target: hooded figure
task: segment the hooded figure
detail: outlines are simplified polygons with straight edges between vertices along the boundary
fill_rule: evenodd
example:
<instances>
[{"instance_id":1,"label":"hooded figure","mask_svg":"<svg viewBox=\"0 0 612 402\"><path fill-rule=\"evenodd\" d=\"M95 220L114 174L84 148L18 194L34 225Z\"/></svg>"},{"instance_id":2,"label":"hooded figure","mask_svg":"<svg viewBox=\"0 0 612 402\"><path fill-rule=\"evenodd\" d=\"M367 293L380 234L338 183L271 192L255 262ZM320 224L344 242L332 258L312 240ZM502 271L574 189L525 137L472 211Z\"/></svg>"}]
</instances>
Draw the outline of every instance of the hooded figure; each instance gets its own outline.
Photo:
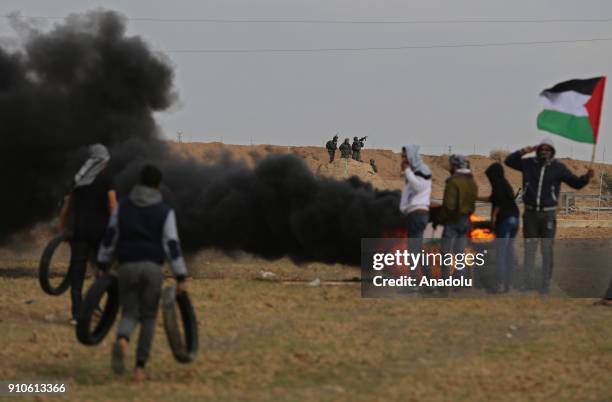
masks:
<instances>
[{"instance_id":1,"label":"hooded figure","mask_svg":"<svg viewBox=\"0 0 612 402\"><path fill-rule=\"evenodd\" d=\"M415 144L416 145L406 145L403 149L406 155L406 157L411 168L414 173L426 179L431 179L432 175L430 168L423 162L419 154L420 146Z\"/></svg>"},{"instance_id":2,"label":"hooded figure","mask_svg":"<svg viewBox=\"0 0 612 402\"><path fill-rule=\"evenodd\" d=\"M511 186L507 179L505 178L503 166L497 162L492 164L485 170L485 174L490 182L492 189L492 194L491 198L500 198L497 195L510 198L510 199L514 200L514 191Z\"/></svg>"},{"instance_id":3,"label":"hooded figure","mask_svg":"<svg viewBox=\"0 0 612 402\"><path fill-rule=\"evenodd\" d=\"M551 163L554 158L556 152L553 141L548 138L544 138L536 148L536 158L540 164L545 164L547 165Z\"/></svg>"},{"instance_id":4,"label":"hooded figure","mask_svg":"<svg viewBox=\"0 0 612 402\"><path fill-rule=\"evenodd\" d=\"M523 279L522 288L527 289L537 288L542 293L547 293L552 275L553 267L553 240L556 230L556 211L562 182L575 189L581 189L587 185L594 172L590 169L580 177L575 175L561 162L555 158L555 149L551 139L545 139L538 145L525 147L508 155L504 161L507 166L522 173L523 200L525 207L525 211L523 215L523 235L525 239ZM536 252L539 242L542 238L542 252L543 266L539 280L536 284L533 275ZM523 157L534 150L536 151L536 157Z\"/></svg>"},{"instance_id":5,"label":"hooded figure","mask_svg":"<svg viewBox=\"0 0 612 402\"><path fill-rule=\"evenodd\" d=\"M420 253L422 248L423 236L426 227L429 220L429 213L431 190L431 172L421 159L418 153L419 145L408 145L402 148L402 160L401 167L405 180L405 185L402 191L400 202L400 211L406 215L406 226L408 237L408 249L414 253ZM423 266L424 273L427 278L431 277L429 270L426 266Z\"/></svg>"},{"instance_id":6,"label":"hooded figure","mask_svg":"<svg viewBox=\"0 0 612 402\"><path fill-rule=\"evenodd\" d=\"M134 187L128 197L122 199L112 215L98 254L99 269L106 270L115 257L120 265L118 270L121 314L117 332L117 340L113 346L112 357L112 369L118 374L125 372L125 361L131 336L136 326L140 325L140 330L136 355L135 379L141 381L145 379L144 368L149 357L154 335L156 318L163 279L164 262L168 261L178 284L177 292L183 291L187 271L181 250L174 210L165 203L159 190L162 180L162 173L156 166L148 165L142 169L140 176L140 184Z\"/></svg>"},{"instance_id":7,"label":"hooded figure","mask_svg":"<svg viewBox=\"0 0 612 402\"><path fill-rule=\"evenodd\" d=\"M490 165L485 171L485 173L491 185L492 191L491 196L482 200L492 202L491 213L491 220L495 230L497 250L497 278L496 293L505 292L509 291L512 281L512 276L514 265L514 247L513 242L518 230L519 220L519 210L515 201L514 191L504 175L503 166L497 162Z\"/></svg>"}]
</instances>

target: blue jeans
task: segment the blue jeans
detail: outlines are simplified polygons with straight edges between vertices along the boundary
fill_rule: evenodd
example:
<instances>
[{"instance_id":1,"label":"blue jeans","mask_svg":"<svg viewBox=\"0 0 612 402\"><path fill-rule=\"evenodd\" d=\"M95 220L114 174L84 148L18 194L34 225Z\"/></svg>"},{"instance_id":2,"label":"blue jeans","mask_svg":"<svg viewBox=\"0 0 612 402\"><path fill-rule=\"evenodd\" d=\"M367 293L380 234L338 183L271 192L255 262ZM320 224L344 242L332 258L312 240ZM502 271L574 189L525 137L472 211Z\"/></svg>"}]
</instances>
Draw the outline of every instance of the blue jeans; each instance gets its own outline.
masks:
<instances>
[{"instance_id":1,"label":"blue jeans","mask_svg":"<svg viewBox=\"0 0 612 402\"><path fill-rule=\"evenodd\" d=\"M456 223L448 224L444 226L441 243L441 250L443 254L450 253L456 254L457 253L463 253L468 243L468 232L470 225L469 215L465 215L460 217ZM443 265L442 266L442 277L445 279L449 277L450 267ZM458 271L459 275L460 276L468 277L467 268Z\"/></svg>"},{"instance_id":2,"label":"blue jeans","mask_svg":"<svg viewBox=\"0 0 612 402\"><path fill-rule=\"evenodd\" d=\"M495 230L497 246L497 285L504 285L504 290L509 290L512 279L515 258L514 255L514 240L517 234L519 224L519 220L518 216L509 216L500 221L496 225Z\"/></svg>"}]
</instances>

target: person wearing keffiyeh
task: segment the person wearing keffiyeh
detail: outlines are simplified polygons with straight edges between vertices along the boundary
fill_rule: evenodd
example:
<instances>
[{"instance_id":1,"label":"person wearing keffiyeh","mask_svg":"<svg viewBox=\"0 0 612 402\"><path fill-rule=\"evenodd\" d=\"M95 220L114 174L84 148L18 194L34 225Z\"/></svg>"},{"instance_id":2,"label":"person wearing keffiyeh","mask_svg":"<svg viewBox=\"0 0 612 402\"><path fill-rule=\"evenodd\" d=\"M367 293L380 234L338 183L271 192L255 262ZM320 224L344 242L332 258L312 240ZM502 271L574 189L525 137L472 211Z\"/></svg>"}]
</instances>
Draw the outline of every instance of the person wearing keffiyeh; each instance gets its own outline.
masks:
<instances>
[{"instance_id":1,"label":"person wearing keffiyeh","mask_svg":"<svg viewBox=\"0 0 612 402\"><path fill-rule=\"evenodd\" d=\"M105 231L110 215L116 204L116 196L113 186L112 179L105 169L110 159L109 151L103 144L95 144L88 147L88 158L76 174L73 180L72 190L66 197L60 215L60 230L66 233L71 248L70 273L71 283L72 323L76 324L82 300L82 290L88 259L95 256Z\"/></svg>"}]
</instances>

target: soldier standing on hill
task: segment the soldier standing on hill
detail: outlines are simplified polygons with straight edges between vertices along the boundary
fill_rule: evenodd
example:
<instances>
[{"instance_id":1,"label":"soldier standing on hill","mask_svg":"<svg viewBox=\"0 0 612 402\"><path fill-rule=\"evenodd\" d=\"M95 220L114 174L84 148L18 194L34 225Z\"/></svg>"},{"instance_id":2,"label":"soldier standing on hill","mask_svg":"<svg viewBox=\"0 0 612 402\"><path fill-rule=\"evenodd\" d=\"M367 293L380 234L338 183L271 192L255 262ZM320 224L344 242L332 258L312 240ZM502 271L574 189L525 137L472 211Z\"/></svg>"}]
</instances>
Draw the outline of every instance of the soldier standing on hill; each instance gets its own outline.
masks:
<instances>
[{"instance_id":1,"label":"soldier standing on hill","mask_svg":"<svg viewBox=\"0 0 612 402\"><path fill-rule=\"evenodd\" d=\"M327 141L326 146L326 148L329 154L330 158L329 163L333 163L335 156L335 152L338 148L337 145L338 137L339 136L335 135L332 140Z\"/></svg>"},{"instance_id":2,"label":"soldier standing on hill","mask_svg":"<svg viewBox=\"0 0 612 402\"><path fill-rule=\"evenodd\" d=\"M361 149L364 147L364 141L366 137L364 137L360 139L358 137L354 137L352 147L352 158L357 161L361 161L360 154Z\"/></svg>"},{"instance_id":3,"label":"soldier standing on hill","mask_svg":"<svg viewBox=\"0 0 612 402\"><path fill-rule=\"evenodd\" d=\"M340 145L339 149L341 153L341 158L348 159L351 157L351 152L352 154L349 138L345 138L344 142Z\"/></svg>"}]
</instances>

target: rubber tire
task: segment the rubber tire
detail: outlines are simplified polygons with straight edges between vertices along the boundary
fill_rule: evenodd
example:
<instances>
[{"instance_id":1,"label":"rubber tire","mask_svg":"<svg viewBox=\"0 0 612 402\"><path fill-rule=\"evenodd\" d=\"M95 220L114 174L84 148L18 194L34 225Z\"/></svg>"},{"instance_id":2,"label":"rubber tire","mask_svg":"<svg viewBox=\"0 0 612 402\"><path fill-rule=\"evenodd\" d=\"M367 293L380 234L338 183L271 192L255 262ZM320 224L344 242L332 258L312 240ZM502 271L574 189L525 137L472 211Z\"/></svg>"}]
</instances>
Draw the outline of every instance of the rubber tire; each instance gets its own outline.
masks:
<instances>
[{"instance_id":1,"label":"rubber tire","mask_svg":"<svg viewBox=\"0 0 612 402\"><path fill-rule=\"evenodd\" d=\"M188 363L193 361L196 357L199 346L197 321L193 307L189 297L186 291L176 294L176 287L173 285L164 288L162 296L162 309L163 323L169 345L176 360L181 363ZM183 326L184 340L179 329L177 318L175 305L178 306Z\"/></svg>"},{"instance_id":2,"label":"rubber tire","mask_svg":"<svg viewBox=\"0 0 612 402\"><path fill-rule=\"evenodd\" d=\"M112 327L117 316L120 307L119 298L119 286L117 277L109 273L107 273L96 279L89 289L83 301L79 317L76 328L76 337L82 344L90 346L99 344L105 337ZM105 294L108 294L108 298L99 321L93 331L89 331L94 312Z\"/></svg>"},{"instance_id":3,"label":"rubber tire","mask_svg":"<svg viewBox=\"0 0 612 402\"><path fill-rule=\"evenodd\" d=\"M43 291L49 295L58 296L62 294L70 288L70 274L71 268L69 267L65 276L61 282L56 288L52 286L49 280L49 271L52 258L56 250L66 239L65 234L60 234L50 241L45 248L42 254L39 265L39 283Z\"/></svg>"}]
</instances>

